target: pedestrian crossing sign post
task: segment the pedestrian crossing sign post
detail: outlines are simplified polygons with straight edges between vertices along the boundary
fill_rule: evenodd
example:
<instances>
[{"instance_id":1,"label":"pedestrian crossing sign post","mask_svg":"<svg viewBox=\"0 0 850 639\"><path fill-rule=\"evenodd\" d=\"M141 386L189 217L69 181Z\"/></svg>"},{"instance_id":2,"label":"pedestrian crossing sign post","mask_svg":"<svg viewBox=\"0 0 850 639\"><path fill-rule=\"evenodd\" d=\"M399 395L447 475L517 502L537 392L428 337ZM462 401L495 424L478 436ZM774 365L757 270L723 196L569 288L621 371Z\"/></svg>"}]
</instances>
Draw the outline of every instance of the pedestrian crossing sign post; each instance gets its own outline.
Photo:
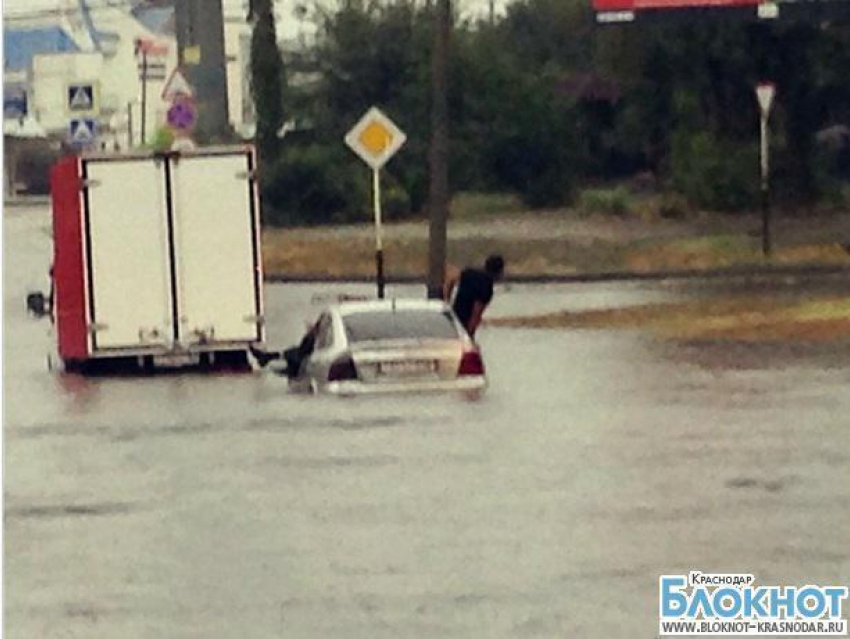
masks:
<instances>
[{"instance_id":1,"label":"pedestrian crossing sign post","mask_svg":"<svg viewBox=\"0 0 850 639\"><path fill-rule=\"evenodd\" d=\"M68 85L67 98L67 102L68 110L72 112L90 112L95 110L95 90L93 84Z\"/></svg>"},{"instance_id":2,"label":"pedestrian crossing sign post","mask_svg":"<svg viewBox=\"0 0 850 639\"><path fill-rule=\"evenodd\" d=\"M69 135L70 141L74 146L83 147L91 145L96 141L97 135L97 131L96 122L91 119L80 118L82 119L71 119L69 126Z\"/></svg>"},{"instance_id":3,"label":"pedestrian crossing sign post","mask_svg":"<svg viewBox=\"0 0 850 639\"><path fill-rule=\"evenodd\" d=\"M376 259L377 293L379 299L383 299L385 284L384 276L382 220L380 186L380 170L401 147L406 142L406 135L378 108L372 107L345 136L345 143L372 169L373 179L373 200L376 238Z\"/></svg>"}]
</instances>

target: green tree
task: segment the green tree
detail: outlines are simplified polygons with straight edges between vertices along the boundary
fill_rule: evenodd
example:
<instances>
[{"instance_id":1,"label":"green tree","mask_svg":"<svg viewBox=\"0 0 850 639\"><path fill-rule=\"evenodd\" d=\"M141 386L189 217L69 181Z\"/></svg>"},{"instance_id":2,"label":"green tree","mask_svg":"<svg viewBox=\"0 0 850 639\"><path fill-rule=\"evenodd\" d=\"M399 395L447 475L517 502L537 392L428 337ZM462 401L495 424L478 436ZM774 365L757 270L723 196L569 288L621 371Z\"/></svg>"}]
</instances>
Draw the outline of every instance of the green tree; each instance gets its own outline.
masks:
<instances>
[{"instance_id":1,"label":"green tree","mask_svg":"<svg viewBox=\"0 0 850 639\"><path fill-rule=\"evenodd\" d=\"M261 161L266 164L271 164L278 158L280 145L277 135L284 123L284 93L285 81L283 61L278 47L274 14L272 0L252 0L252 16L255 21L251 41L251 87L256 113L256 143Z\"/></svg>"}]
</instances>

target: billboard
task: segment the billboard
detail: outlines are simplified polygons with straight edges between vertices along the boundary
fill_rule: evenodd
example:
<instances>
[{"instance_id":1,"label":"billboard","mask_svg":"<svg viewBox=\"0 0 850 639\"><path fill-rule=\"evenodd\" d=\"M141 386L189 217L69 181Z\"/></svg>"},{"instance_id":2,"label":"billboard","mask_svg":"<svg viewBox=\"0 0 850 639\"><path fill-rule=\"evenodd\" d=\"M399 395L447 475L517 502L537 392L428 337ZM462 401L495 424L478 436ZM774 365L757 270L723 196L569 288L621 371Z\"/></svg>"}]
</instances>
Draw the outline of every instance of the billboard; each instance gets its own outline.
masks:
<instances>
[{"instance_id":1,"label":"billboard","mask_svg":"<svg viewBox=\"0 0 850 639\"><path fill-rule=\"evenodd\" d=\"M850 0L649 0L592 0L598 23L626 23L640 20L661 18L665 20L679 18L689 19L696 13L705 18L732 19L738 18L754 20L774 20L778 19L820 21L828 20L850 23Z\"/></svg>"},{"instance_id":2,"label":"billboard","mask_svg":"<svg viewBox=\"0 0 850 639\"><path fill-rule=\"evenodd\" d=\"M676 9L689 8L754 6L759 4L758 0L594 0L594 11L611 11L657 9Z\"/></svg>"}]
</instances>

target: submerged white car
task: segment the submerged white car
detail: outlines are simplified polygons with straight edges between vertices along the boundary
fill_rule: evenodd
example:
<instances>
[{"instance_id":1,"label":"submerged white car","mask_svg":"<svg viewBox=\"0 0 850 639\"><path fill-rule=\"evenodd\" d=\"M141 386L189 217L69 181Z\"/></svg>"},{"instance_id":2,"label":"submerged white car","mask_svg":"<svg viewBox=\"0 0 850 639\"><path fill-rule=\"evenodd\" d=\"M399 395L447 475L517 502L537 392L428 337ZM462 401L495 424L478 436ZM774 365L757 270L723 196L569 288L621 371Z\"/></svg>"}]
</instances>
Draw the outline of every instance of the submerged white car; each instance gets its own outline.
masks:
<instances>
[{"instance_id":1,"label":"submerged white car","mask_svg":"<svg viewBox=\"0 0 850 639\"><path fill-rule=\"evenodd\" d=\"M343 395L383 392L458 391L478 391L486 387L485 369L479 350L448 305L441 301L400 299L347 302L332 306L322 313L313 330L314 340L312 351L304 357L296 374L291 376L290 383L294 389Z\"/></svg>"}]
</instances>

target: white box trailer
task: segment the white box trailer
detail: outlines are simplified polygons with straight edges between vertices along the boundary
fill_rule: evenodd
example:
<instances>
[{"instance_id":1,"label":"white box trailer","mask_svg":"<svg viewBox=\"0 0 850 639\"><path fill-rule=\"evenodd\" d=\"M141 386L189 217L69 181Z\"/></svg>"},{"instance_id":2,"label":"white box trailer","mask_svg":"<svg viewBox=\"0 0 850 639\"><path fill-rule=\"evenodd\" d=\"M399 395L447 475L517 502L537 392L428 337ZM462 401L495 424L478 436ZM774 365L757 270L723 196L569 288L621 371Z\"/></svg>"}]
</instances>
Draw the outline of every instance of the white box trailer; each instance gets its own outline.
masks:
<instances>
[{"instance_id":1,"label":"white box trailer","mask_svg":"<svg viewBox=\"0 0 850 639\"><path fill-rule=\"evenodd\" d=\"M259 207L254 150L250 147L220 147L181 153L114 155L88 155L65 158L54 167L51 176L55 252L54 257L55 307L59 354L67 368L103 368L108 361L135 362L145 366L191 364L208 366L247 366L248 347L264 343Z\"/></svg>"}]
</instances>

